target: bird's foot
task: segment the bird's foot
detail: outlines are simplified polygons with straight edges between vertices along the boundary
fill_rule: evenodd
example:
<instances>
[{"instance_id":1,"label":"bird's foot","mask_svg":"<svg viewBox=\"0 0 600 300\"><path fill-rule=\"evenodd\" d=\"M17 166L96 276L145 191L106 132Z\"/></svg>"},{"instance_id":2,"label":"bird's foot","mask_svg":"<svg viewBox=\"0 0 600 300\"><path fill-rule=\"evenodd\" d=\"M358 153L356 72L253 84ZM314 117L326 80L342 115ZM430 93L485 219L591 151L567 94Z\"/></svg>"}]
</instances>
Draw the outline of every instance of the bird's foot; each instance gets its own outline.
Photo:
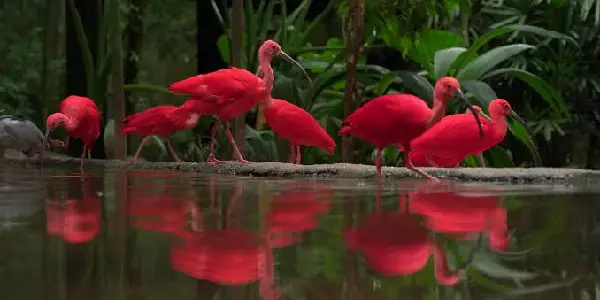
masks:
<instances>
[{"instance_id":1,"label":"bird's foot","mask_svg":"<svg viewBox=\"0 0 600 300\"><path fill-rule=\"evenodd\" d=\"M235 160L236 162L245 163L249 163L249 161L243 158L239 158Z\"/></svg>"},{"instance_id":2,"label":"bird's foot","mask_svg":"<svg viewBox=\"0 0 600 300\"><path fill-rule=\"evenodd\" d=\"M206 162L211 165L215 165L215 164L223 162L224 161L219 160L214 157L214 155L210 155L207 160Z\"/></svg>"}]
</instances>

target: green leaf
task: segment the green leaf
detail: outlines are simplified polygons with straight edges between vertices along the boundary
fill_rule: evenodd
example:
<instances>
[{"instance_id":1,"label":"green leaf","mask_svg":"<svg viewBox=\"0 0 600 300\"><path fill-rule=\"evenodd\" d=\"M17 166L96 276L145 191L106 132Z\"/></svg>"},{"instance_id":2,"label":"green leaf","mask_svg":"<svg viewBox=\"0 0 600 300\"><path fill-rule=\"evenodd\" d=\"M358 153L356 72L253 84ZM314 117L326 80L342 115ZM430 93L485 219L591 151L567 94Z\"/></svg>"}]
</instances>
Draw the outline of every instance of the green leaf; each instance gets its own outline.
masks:
<instances>
[{"instance_id":1,"label":"green leaf","mask_svg":"<svg viewBox=\"0 0 600 300\"><path fill-rule=\"evenodd\" d=\"M555 282L533 286L525 287L508 291L502 293L502 296L516 296L532 294L537 294L547 292L553 290L571 286L575 284L580 279L577 275L576 277L570 278ZM503 297L498 297L492 299L506 299Z\"/></svg>"},{"instance_id":2,"label":"green leaf","mask_svg":"<svg viewBox=\"0 0 600 300\"><path fill-rule=\"evenodd\" d=\"M414 94L431 104L433 101L433 86L425 77L421 76L414 72L404 71L398 71L397 74L403 80L404 86L414 93Z\"/></svg>"},{"instance_id":3,"label":"green leaf","mask_svg":"<svg viewBox=\"0 0 600 300\"><path fill-rule=\"evenodd\" d=\"M541 157L537 146L531 135L528 131L524 126L517 122L509 122L509 129L513 135L525 145L529 150L533 157L535 167L542 167L542 162Z\"/></svg>"},{"instance_id":4,"label":"green leaf","mask_svg":"<svg viewBox=\"0 0 600 300\"><path fill-rule=\"evenodd\" d=\"M114 119L109 119L106 124L105 128L104 129L103 139L104 141L105 149L114 149L115 137L116 131Z\"/></svg>"},{"instance_id":5,"label":"green leaf","mask_svg":"<svg viewBox=\"0 0 600 300\"><path fill-rule=\"evenodd\" d=\"M408 52L408 57L413 60L419 63L421 67L429 71L432 71L430 67L432 61L433 61L437 51L448 48L462 45L463 41L462 37L449 31L430 29L424 29L418 33L413 46Z\"/></svg>"},{"instance_id":6,"label":"green leaf","mask_svg":"<svg viewBox=\"0 0 600 300\"><path fill-rule=\"evenodd\" d=\"M217 42L217 45L221 55L225 62L229 65L231 64L231 55L230 40L228 35L224 34L219 37L219 38Z\"/></svg>"},{"instance_id":7,"label":"green leaf","mask_svg":"<svg viewBox=\"0 0 600 300\"><path fill-rule=\"evenodd\" d=\"M517 78L523 81L532 87L551 107L556 113L561 113L566 117L570 119L570 115L565 101L556 89L541 78L525 70L514 68L504 68L502 69L498 69L488 73L481 79L485 79L503 74L507 74Z\"/></svg>"},{"instance_id":8,"label":"green leaf","mask_svg":"<svg viewBox=\"0 0 600 300\"><path fill-rule=\"evenodd\" d=\"M512 158L509 151L504 149L499 146L494 146L486 151L486 154L490 156L494 167L501 167L503 168L514 167L514 162L513 164Z\"/></svg>"},{"instance_id":9,"label":"green leaf","mask_svg":"<svg viewBox=\"0 0 600 300\"><path fill-rule=\"evenodd\" d=\"M483 110L487 109L488 106L491 101L497 99L497 96L495 92L489 85L484 82L477 80L468 80L470 81L461 82L460 85L464 90L469 92L478 100L481 105Z\"/></svg>"},{"instance_id":10,"label":"green leaf","mask_svg":"<svg viewBox=\"0 0 600 300\"><path fill-rule=\"evenodd\" d=\"M529 49L534 48L534 46L523 44L512 44L514 45L500 46L495 48L478 57L459 70L457 76L456 76L459 81L481 79L482 76L491 70L496 66L504 62L513 56Z\"/></svg>"},{"instance_id":11,"label":"green leaf","mask_svg":"<svg viewBox=\"0 0 600 300\"><path fill-rule=\"evenodd\" d=\"M492 253L486 252L480 252L475 254L472 262L472 266L483 273L491 277L518 280L525 280L532 279L537 276L536 274L517 270L511 269L500 263L496 257Z\"/></svg>"},{"instance_id":12,"label":"green leaf","mask_svg":"<svg viewBox=\"0 0 600 300\"><path fill-rule=\"evenodd\" d=\"M161 153L161 156L165 156L168 155L168 151L166 147L165 142L160 138L156 136L151 136L151 141L155 143L159 148Z\"/></svg>"},{"instance_id":13,"label":"green leaf","mask_svg":"<svg viewBox=\"0 0 600 300\"><path fill-rule=\"evenodd\" d=\"M436 52L434 59L434 73L436 81L441 77L449 75L450 68L453 63L459 55L468 50L462 47L453 47L451 48L443 49Z\"/></svg>"},{"instance_id":14,"label":"green leaf","mask_svg":"<svg viewBox=\"0 0 600 300\"><path fill-rule=\"evenodd\" d=\"M553 31L551 31L534 26L528 25L515 24L497 28L489 31L475 40L469 49L458 57L455 61L452 66L453 69L461 69L466 64L471 61L477 56L477 52L491 40L494 38L511 32L520 31L532 33L550 38L566 39L577 45L576 41L572 38L566 35Z\"/></svg>"}]
</instances>

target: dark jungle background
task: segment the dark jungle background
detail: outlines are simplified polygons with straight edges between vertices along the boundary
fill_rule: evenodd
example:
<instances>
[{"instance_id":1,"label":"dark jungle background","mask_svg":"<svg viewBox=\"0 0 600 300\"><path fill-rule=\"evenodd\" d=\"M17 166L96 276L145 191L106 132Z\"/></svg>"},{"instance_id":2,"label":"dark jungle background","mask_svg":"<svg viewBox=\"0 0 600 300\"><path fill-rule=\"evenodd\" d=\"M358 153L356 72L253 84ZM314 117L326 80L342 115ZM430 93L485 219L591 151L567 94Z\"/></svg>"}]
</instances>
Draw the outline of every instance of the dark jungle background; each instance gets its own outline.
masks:
<instances>
[{"instance_id":1,"label":"dark jungle background","mask_svg":"<svg viewBox=\"0 0 600 300\"><path fill-rule=\"evenodd\" d=\"M486 153L487 164L495 167L528 166L600 168L599 104L600 82L598 31L600 23L600 0L514 0L494 1L464 0L248 0L231 2L216 0L85 0L0 0L0 108L5 113L24 115L43 128L44 118L58 109L58 103L69 94L86 95L95 100L103 113L103 134L92 153L95 158L124 158L125 140L114 133L115 119L160 104L180 104L184 96L171 94L166 88L173 81L234 65L254 71L257 63L256 52L261 42L270 37L280 43L285 51L307 68L313 79L312 85L301 79L297 70L275 58L276 82L273 96L288 100L311 112L336 140L339 146L334 157L316 149L305 149L304 163L326 163L344 161L373 163L373 147L357 140L341 143L337 131L344 116L365 101L386 93L409 92L431 102L433 84L437 78L447 75L456 76L472 101L485 108L493 98L506 98L518 113L528 121L531 135L516 123L511 123L511 130L504 142ZM259 107L249 112L236 128L237 140L245 140L244 152L251 161L287 160L287 144L274 135L264 123ZM194 131L176 133L172 138L183 159L193 161L206 160L212 117L204 117ZM170 160L162 141L155 139L153 145L145 148L143 155L148 160ZM385 165L398 165L403 160L395 149L385 149ZM229 156L231 151L224 137L219 137L218 156ZM127 137L129 155L135 150L140 137ZM72 143L70 152L77 155L81 143ZM463 108L454 103L448 113L462 112ZM359 56L356 65L346 58ZM476 160L468 159L466 165L476 165Z\"/></svg>"}]
</instances>

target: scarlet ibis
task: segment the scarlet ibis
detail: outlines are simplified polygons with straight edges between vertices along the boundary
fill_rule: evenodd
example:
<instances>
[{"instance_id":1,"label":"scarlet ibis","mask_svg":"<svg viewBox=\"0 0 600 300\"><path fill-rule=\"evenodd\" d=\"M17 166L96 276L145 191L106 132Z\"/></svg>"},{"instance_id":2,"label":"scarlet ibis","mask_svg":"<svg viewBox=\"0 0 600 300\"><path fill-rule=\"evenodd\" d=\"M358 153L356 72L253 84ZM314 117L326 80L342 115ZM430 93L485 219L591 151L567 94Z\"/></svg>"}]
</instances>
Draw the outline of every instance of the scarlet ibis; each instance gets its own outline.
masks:
<instances>
[{"instance_id":1,"label":"scarlet ibis","mask_svg":"<svg viewBox=\"0 0 600 300\"><path fill-rule=\"evenodd\" d=\"M415 167L430 167L445 168L451 168L458 167L460 161L456 161L454 158L450 159L444 159L437 157L435 159L426 154L422 152L416 151L413 149L409 155L411 161ZM492 121L490 117L483 113L479 106L473 105L473 107L478 113L480 115L490 122ZM478 153L477 156L481 166L485 168L485 162L483 158L482 153ZM465 114L472 114L470 110L466 109ZM402 152L403 150L400 144L399 147L399 151Z\"/></svg>"},{"instance_id":2,"label":"scarlet ibis","mask_svg":"<svg viewBox=\"0 0 600 300\"><path fill-rule=\"evenodd\" d=\"M502 198L483 190L471 190L467 193L456 191L437 190L435 186L428 184L417 186L416 191L411 193L410 212L425 216L425 225L430 229L437 232L448 234L456 238L467 238L471 234L478 234L489 231L489 246L492 251L505 251L509 245L510 239L507 233L507 211L502 205Z\"/></svg>"},{"instance_id":3,"label":"scarlet ibis","mask_svg":"<svg viewBox=\"0 0 600 300\"><path fill-rule=\"evenodd\" d=\"M434 90L434 106L430 110L425 101L411 94L390 94L379 97L368 102L348 116L343 122L339 134L352 134L374 145L377 149L376 165L377 177L381 179L382 151L386 146L399 144L403 146L405 153L404 165L409 169L425 177L432 179L437 179L414 167L408 155L411 151L411 141L422 134L440 120L445 113L447 103L454 95L458 95L465 103L469 109L473 111L472 105L460 89L460 85L457 79L450 77L443 77L437 81ZM481 124L478 115L473 113L477 124Z\"/></svg>"},{"instance_id":4,"label":"scarlet ibis","mask_svg":"<svg viewBox=\"0 0 600 300\"><path fill-rule=\"evenodd\" d=\"M191 129L197 125L200 115L195 113L190 113L184 105L178 107L170 105L160 105L129 116L124 119L121 124L120 134L139 134L144 136L135 153L133 161L137 162L142 148L149 138L153 135L159 136L166 140L169 151L178 162L181 160L176 153L171 143L169 136L173 133L180 130Z\"/></svg>"},{"instance_id":5,"label":"scarlet ibis","mask_svg":"<svg viewBox=\"0 0 600 300\"><path fill-rule=\"evenodd\" d=\"M67 134L67 138L64 144L68 148L69 138L77 138L81 139L84 145L81 154L81 169L83 166L83 161L85 157L86 150L90 150L100 134L100 113L94 101L86 97L71 95L62 101L59 106L59 112L49 116L46 121L46 130L43 144L46 145L50 132L59 127L63 126Z\"/></svg>"},{"instance_id":6,"label":"scarlet ibis","mask_svg":"<svg viewBox=\"0 0 600 300\"><path fill-rule=\"evenodd\" d=\"M280 136L288 141L292 155L293 161L297 164L301 164L302 153L300 151L300 146L315 146L321 148L331 155L333 155L336 144L334 140L330 137L326 130L321 127L314 117L303 109L285 100L269 98L263 102L264 106L263 112L266 122L274 133Z\"/></svg>"},{"instance_id":7,"label":"scarlet ibis","mask_svg":"<svg viewBox=\"0 0 600 300\"><path fill-rule=\"evenodd\" d=\"M221 120L226 121L226 134L233 148L237 161L246 162L236 144L230 130L230 120L239 116L256 106L260 101L270 97L271 88L273 84L272 79L265 76L264 80L246 70L232 67L189 78L171 84L169 88L171 91L190 95L192 99L188 100L186 105L190 105L196 113L203 115L214 115L218 118L212 129L210 151L208 162L213 164L219 162L214 155L215 136ZM282 50L279 44L272 40L266 40L259 49L259 70L266 72L270 69L271 56L279 56L300 68L308 79L308 76L302 66Z\"/></svg>"},{"instance_id":8,"label":"scarlet ibis","mask_svg":"<svg viewBox=\"0 0 600 300\"><path fill-rule=\"evenodd\" d=\"M466 156L481 153L496 145L502 141L506 135L507 127L506 116L510 116L525 126L525 121L513 111L510 105L505 99L496 99L491 101L488 107L488 111L492 122L485 120L482 124L482 128L485 134L482 138L478 134L476 124L468 115L463 114L453 115L445 117L437 124L416 139L412 141L411 146L414 151L424 153L437 162L439 160L454 162L454 164L463 160Z\"/></svg>"}]
</instances>

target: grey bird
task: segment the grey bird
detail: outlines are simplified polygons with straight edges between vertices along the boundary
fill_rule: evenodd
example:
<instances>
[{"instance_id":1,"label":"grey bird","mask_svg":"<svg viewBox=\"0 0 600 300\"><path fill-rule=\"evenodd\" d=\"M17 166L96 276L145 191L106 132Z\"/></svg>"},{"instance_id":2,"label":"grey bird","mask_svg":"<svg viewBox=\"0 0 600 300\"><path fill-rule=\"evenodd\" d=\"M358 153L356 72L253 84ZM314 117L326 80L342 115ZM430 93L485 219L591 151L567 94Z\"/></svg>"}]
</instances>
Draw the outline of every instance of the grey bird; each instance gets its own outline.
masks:
<instances>
[{"instance_id":1,"label":"grey bird","mask_svg":"<svg viewBox=\"0 0 600 300\"><path fill-rule=\"evenodd\" d=\"M6 149L13 149L21 152L28 157L31 157L35 154L41 154L49 144L44 145L44 134L39 130L35 124L28 120L12 115L0 115L0 158L4 158L4 153Z\"/></svg>"}]
</instances>

